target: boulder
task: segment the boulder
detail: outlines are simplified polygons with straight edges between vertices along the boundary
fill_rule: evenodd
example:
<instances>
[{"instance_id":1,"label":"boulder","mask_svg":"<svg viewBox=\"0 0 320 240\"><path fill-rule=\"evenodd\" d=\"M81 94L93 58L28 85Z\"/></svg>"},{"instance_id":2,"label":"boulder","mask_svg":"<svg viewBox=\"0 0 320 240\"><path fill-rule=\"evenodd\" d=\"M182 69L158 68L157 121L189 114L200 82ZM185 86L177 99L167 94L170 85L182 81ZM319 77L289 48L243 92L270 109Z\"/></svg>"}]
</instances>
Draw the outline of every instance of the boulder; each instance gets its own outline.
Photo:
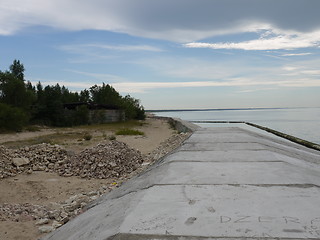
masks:
<instances>
[{"instance_id":1,"label":"boulder","mask_svg":"<svg viewBox=\"0 0 320 240\"><path fill-rule=\"evenodd\" d=\"M19 157L21 158L14 158L13 157L12 162L16 167L20 167L26 165L30 163L29 159L24 157Z\"/></svg>"}]
</instances>

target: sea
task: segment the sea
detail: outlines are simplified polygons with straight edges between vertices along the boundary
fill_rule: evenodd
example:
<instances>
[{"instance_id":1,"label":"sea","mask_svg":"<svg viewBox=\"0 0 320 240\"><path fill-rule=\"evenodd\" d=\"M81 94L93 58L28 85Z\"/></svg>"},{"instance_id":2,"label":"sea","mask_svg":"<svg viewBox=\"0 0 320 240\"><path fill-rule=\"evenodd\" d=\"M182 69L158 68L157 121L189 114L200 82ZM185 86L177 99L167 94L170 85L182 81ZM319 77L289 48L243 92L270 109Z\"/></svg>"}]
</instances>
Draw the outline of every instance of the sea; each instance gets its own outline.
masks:
<instances>
[{"instance_id":1,"label":"sea","mask_svg":"<svg viewBox=\"0 0 320 240\"><path fill-rule=\"evenodd\" d=\"M151 112L157 116L161 116L178 118L189 121L226 122L248 122L276 130L283 133L288 134L320 145L320 108L251 108L249 109L230 109L184 110L177 110L159 111ZM235 126L257 131L255 128L242 123L194 123L203 127L212 127Z\"/></svg>"}]
</instances>

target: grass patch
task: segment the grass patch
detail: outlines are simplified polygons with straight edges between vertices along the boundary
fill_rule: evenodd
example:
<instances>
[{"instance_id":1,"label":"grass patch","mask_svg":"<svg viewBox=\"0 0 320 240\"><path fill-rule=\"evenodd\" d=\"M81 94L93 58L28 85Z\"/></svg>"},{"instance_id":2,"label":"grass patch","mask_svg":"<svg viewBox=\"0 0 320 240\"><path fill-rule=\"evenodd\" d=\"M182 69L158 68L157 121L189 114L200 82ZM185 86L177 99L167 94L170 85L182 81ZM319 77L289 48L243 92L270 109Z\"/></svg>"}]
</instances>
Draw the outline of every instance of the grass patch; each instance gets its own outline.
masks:
<instances>
[{"instance_id":1,"label":"grass patch","mask_svg":"<svg viewBox=\"0 0 320 240\"><path fill-rule=\"evenodd\" d=\"M42 130L40 129L42 128L36 125L30 125L26 127L25 126L25 130L30 132L34 132Z\"/></svg>"},{"instance_id":2,"label":"grass patch","mask_svg":"<svg viewBox=\"0 0 320 240\"><path fill-rule=\"evenodd\" d=\"M84 135L84 140L88 141L92 139L92 135L87 133L87 134Z\"/></svg>"},{"instance_id":3,"label":"grass patch","mask_svg":"<svg viewBox=\"0 0 320 240\"><path fill-rule=\"evenodd\" d=\"M135 120L131 120L131 121L111 123L100 124L86 125L71 127L53 128L47 128L57 132L49 134L47 135L37 136L27 139L23 140L7 141L0 144L10 148L19 148L32 145L43 143L55 144L64 145L73 145L80 142L84 141L84 143L92 143L92 141L107 140L115 140L117 135L144 135L144 133L140 131L132 129L149 124L144 121ZM31 131L38 131L37 126L32 126L24 130ZM99 132L101 135L100 137ZM40 128L41 131L41 125Z\"/></svg>"},{"instance_id":4,"label":"grass patch","mask_svg":"<svg viewBox=\"0 0 320 240\"><path fill-rule=\"evenodd\" d=\"M80 136L83 140L83 133L73 133L69 132L67 133L57 133L40 136L34 137L29 139L16 141L11 141L5 142L1 144L9 148L19 148L43 143L54 144L58 144L62 145L65 141L79 139Z\"/></svg>"},{"instance_id":5,"label":"grass patch","mask_svg":"<svg viewBox=\"0 0 320 240\"><path fill-rule=\"evenodd\" d=\"M97 124L87 125L72 127L72 129L81 129L89 131L91 130L108 131L113 131L118 130L124 128L130 128L139 127L145 125L146 123L142 121L136 120L129 120L131 121L119 122L111 123Z\"/></svg>"},{"instance_id":6,"label":"grass patch","mask_svg":"<svg viewBox=\"0 0 320 240\"><path fill-rule=\"evenodd\" d=\"M29 146L44 143L53 144L51 145L56 144L56 143L52 137L48 135L46 136L42 136L35 138L25 140L15 141L10 141L2 143L2 145L6 146L6 147L15 149L27 146Z\"/></svg>"},{"instance_id":7,"label":"grass patch","mask_svg":"<svg viewBox=\"0 0 320 240\"><path fill-rule=\"evenodd\" d=\"M115 140L116 140L116 136L112 135L111 135L107 138L112 141Z\"/></svg>"},{"instance_id":8,"label":"grass patch","mask_svg":"<svg viewBox=\"0 0 320 240\"><path fill-rule=\"evenodd\" d=\"M141 131L133 129L127 128L122 128L124 129L120 129L114 134L119 135L143 135L145 134Z\"/></svg>"}]
</instances>

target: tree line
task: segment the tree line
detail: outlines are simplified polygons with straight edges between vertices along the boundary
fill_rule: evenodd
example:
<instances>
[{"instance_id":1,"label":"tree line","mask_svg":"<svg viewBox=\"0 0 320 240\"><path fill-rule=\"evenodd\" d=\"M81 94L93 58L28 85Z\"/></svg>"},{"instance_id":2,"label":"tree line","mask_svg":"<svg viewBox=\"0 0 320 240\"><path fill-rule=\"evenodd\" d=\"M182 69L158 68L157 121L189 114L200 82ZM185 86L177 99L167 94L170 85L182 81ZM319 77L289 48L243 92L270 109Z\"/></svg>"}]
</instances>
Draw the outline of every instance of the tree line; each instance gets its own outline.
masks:
<instances>
[{"instance_id":1,"label":"tree line","mask_svg":"<svg viewBox=\"0 0 320 240\"><path fill-rule=\"evenodd\" d=\"M95 85L87 89L77 92L70 91L64 86L58 85L60 84L44 86L39 81L34 87L30 81L25 81L24 74L25 69L23 64L18 60L14 60L8 71L0 71L0 131L21 131L25 125L36 124L61 127L66 126L72 126L85 124L89 124L89 106L94 105L100 105L106 108L116 109L120 109L124 111L126 120L133 119L138 119L140 120L145 118L145 111L139 100L134 98L129 95L121 96L113 87L108 84L103 83L102 86ZM77 107L70 110L64 106L71 103Z\"/></svg>"}]
</instances>

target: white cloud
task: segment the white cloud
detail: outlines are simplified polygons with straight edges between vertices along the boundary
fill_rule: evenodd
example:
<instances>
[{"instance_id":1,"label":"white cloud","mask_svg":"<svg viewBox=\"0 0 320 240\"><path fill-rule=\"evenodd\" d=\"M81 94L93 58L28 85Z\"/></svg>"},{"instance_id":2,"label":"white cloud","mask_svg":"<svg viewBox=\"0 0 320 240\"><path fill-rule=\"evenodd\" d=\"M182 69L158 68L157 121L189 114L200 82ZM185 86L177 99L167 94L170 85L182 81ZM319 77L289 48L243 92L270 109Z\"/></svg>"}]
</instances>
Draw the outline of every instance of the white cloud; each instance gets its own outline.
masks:
<instances>
[{"instance_id":1,"label":"white cloud","mask_svg":"<svg viewBox=\"0 0 320 240\"><path fill-rule=\"evenodd\" d=\"M305 33L285 34L279 34L275 36L269 38L269 34L267 35L262 34L260 38L248 41L239 42L211 43L196 42L184 44L185 47L190 48L199 48L222 49L227 49L250 50L283 50L281 49L289 50L303 48L316 47L320 45L320 31L314 32L306 34ZM279 30L274 31L279 33ZM271 30L267 31L270 33Z\"/></svg>"},{"instance_id":2,"label":"white cloud","mask_svg":"<svg viewBox=\"0 0 320 240\"><path fill-rule=\"evenodd\" d=\"M164 51L160 48L148 45L113 45L95 44L90 44L87 46L98 48L111 50L122 51L146 51L157 52L161 52Z\"/></svg>"},{"instance_id":3,"label":"white cloud","mask_svg":"<svg viewBox=\"0 0 320 240\"><path fill-rule=\"evenodd\" d=\"M156 88L189 87L232 87L253 86L260 89L269 89L273 87L319 87L320 83L318 67L320 63L318 59L306 61L290 61L290 65L287 61L280 60L275 64L268 63L268 61L259 63L258 66L252 63L252 59L245 57L238 58L221 61L220 59L208 61L191 58L185 58L174 57L170 58L159 58L142 61L139 63L156 71L156 75L160 75L162 79L167 79L166 83L128 83L127 91L131 88L138 92L148 91L148 89ZM122 89L126 88L126 83L121 82L118 86ZM174 82L167 82L172 78ZM181 79L181 82L177 82L177 79Z\"/></svg>"},{"instance_id":4,"label":"white cloud","mask_svg":"<svg viewBox=\"0 0 320 240\"><path fill-rule=\"evenodd\" d=\"M60 46L59 48L66 51L73 52L80 52L96 50L105 50L124 51L143 51L160 52L165 51L160 48L154 46L148 45L111 45L105 44L91 43L87 43L87 44L67 45Z\"/></svg>"},{"instance_id":5,"label":"white cloud","mask_svg":"<svg viewBox=\"0 0 320 240\"><path fill-rule=\"evenodd\" d=\"M60 86L64 86L68 88L69 90L78 91L86 89L88 89L94 85L96 84L92 82L83 82L65 81L49 79L44 79L30 78L29 81L35 86L37 85L39 81L41 82L42 86L53 85L59 84Z\"/></svg>"},{"instance_id":6,"label":"white cloud","mask_svg":"<svg viewBox=\"0 0 320 240\"><path fill-rule=\"evenodd\" d=\"M180 88L211 87L234 87L257 86L265 86L259 88L259 91L263 90L267 90L274 89L274 87L320 87L320 81L316 79L311 79L305 78L299 79L285 80L281 81L277 80L258 80L251 78L234 78L222 82L214 81L202 81L180 82L128 82L114 83L111 85L120 92L141 93L145 92L152 89L165 88Z\"/></svg>"},{"instance_id":7,"label":"white cloud","mask_svg":"<svg viewBox=\"0 0 320 240\"><path fill-rule=\"evenodd\" d=\"M127 53L126 58L128 58L128 52L163 52L164 50L158 47L150 45L113 45L98 43L87 43L85 44L74 44L64 45L57 47L58 49L68 53L75 54L69 61L73 63L79 63L90 62L90 63L102 60L115 59L120 57L119 52L123 52Z\"/></svg>"},{"instance_id":8,"label":"white cloud","mask_svg":"<svg viewBox=\"0 0 320 240\"><path fill-rule=\"evenodd\" d=\"M270 87L271 88L266 87L264 88L253 88L242 90L236 92L239 93L249 93L263 91L268 91L277 89L278 88Z\"/></svg>"},{"instance_id":9,"label":"white cloud","mask_svg":"<svg viewBox=\"0 0 320 240\"><path fill-rule=\"evenodd\" d=\"M88 30L104 30L151 38L157 38L180 42L191 42L214 36L233 33L256 32L262 29L280 29L284 31L293 31L303 33L313 32L320 28L320 16L318 12L320 8L320 0L263 0L259 1L253 0L204 0L200 1L190 0L163 0L159 1L141 0L93 0L89 1L85 0L2 0L0 6L0 34L14 34L27 27L38 26L44 26L71 31Z\"/></svg>"},{"instance_id":10,"label":"white cloud","mask_svg":"<svg viewBox=\"0 0 320 240\"><path fill-rule=\"evenodd\" d=\"M67 69L66 71L82 75L92 77L102 82L121 82L126 81L126 79L120 76L110 74L102 73L96 73L86 72L82 71L74 70Z\"/></svg>"},{"instance_id":11,"label":"white cloud","mask_svg":"<svg viewBox=\"0 0 320 240\"><path fill-rule=\"evenodd\" d=\"M280 56L303 56L312 55L312 53L294 53L290 54L283 54Z\"/></svg>"}]
</instances>

